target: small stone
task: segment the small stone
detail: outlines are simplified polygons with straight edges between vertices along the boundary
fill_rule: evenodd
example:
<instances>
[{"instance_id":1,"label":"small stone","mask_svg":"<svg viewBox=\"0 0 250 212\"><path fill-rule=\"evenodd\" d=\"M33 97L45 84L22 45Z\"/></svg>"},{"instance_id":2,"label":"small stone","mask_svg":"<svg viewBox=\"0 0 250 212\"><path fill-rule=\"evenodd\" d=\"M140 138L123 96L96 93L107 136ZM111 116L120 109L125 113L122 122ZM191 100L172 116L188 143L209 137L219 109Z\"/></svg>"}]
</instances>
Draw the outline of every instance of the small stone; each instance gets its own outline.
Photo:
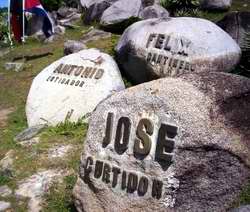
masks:
<instances>
[{"instance_id":1,"label":"small stone","mask_svg":"<svg viewBox=\"0 0 250 212\"><path fill-rule=\"evenodd\" d=\"M5 68L7 71L12 70L17 71L15 72L19 72L22 71L24 67L24 63L14 62L7 62L9 63L5 63Z\"/></svg>"},{"instance_id":2,"label":"small stone","mask_svg":"<svg viewBox=\"0 0 250 212\"><path fill-rule=\"evenodd\" d=\"M42 198L44 194L48 192L51 185L55 182L59 182L62 180L66 173L60 170L48 170L46 171L42 171L24 180L19 183L18 188L15 192L16 196L18 197L22 197L26 198L26 197L30 198L28 205L29 209L29 211L35 212L39 212L41 209Z\"/></svg>"},{"instance_id":3,"label":"small stone","mask_svg":"<svg viewBox=\"0 0 250 212\"><path fill-rule=\"evenodd\" d=\"M2 212L6 211L6 210L11 208L11 204L8 202L0 201L0 212Z\"/></svg>"},{"instance_id":4,"label":"small stone","mask_svg":"<svg viewBox=\"0 0 250 212\"><path fill-rule=\"evenodd\" d=\"M65 42L64 45L64 55L68 55L74 53L76 53L84 49L87 49L87 46L81 42L72 40L69 40Z\"/></svg>"},{"instance_id":5,"label":"small stone","mask_svg":"<svg viewBox=\"0 0 250 212\"><path fill-rule=\"evenodd\" d=\"M3 170L12 170L13 164L14 150L10 150L10 151L6 153L4 158L0 161L0 169Z\"/></svg>"},{"instance_id":6,"label":"small stone","mask_svg":"<svg viewBox=\"0 0 250 212\"><path fill-rule=\"evenodd\" d=\"M12 191L8 186L4 185L5 186L1 186L0 189L0 196L2 197L6 197L11 195L12 193Z\"/></svg>"},{"instance_id":7,"label":"small stone","mask_svg":"<svg viewBox=\"0 0 250 212\"><path fill-rule=\"evenodd\" d=\"M14 139L14 141L18 142L22 141L26 141L31 139L40 133L46 126L45 124L37 124L39 125L35 125L26 129L17 135Z\"/></svg>"},{"instance_id":8,"label":"small stone","mask_svg":"<svg viewBox=\"0 0 250 212\"><path fill-rule=\"evenodd\" d=\"M8 115L12 113L13 111L14 113L14 108L8 108L6 109L1 109L0 112L0 128L2 128L6 127L7 121L8 119Z\"/></svg>"},{"instance_id":9,"label":"small stone","mask_svg":"<svg viewBox=\"0 0 250 212\"><path fill-rule=\"evenodd\" d=\"M143 9L140 14L140 18L144 20L154 18L165 18L169 17L169 13L166 9L159 5L155 4L156 5L149 6Z\"/></svg>"},{"instance_id":10,"label":"small stone","mask_svg":"<svg viewBox=\"0 0 250 212\"><path fill-rule=\"evenodd\" d=\"M72 150L73 148L73 146L71 145L67 145L65 146L60 146L54 147L51 149L49 149L48 156L49 159L58 158L62 158L66 156L68 152Z\"/></svg>"}]
</instances>

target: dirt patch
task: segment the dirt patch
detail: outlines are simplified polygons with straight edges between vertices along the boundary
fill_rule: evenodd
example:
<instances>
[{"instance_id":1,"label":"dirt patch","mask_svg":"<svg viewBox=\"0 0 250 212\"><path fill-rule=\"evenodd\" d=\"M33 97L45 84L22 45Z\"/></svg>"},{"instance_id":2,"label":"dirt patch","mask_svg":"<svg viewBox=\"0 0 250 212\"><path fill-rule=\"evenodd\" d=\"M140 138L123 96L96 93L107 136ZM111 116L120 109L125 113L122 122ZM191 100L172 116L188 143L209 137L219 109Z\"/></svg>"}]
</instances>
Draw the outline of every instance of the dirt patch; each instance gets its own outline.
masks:
<instances>
[{"instance_id":1,"label":"dirt patch","mask_svg":"<svg viewBox=\"0 0 250 212\"><path fill-rule=\"evenodd\" d=\"M8 108L6 109L0 109L0 128L2 128L6 126L7 125L8 115L16 110L13 108Z\"/></svg>"}]
</instances>

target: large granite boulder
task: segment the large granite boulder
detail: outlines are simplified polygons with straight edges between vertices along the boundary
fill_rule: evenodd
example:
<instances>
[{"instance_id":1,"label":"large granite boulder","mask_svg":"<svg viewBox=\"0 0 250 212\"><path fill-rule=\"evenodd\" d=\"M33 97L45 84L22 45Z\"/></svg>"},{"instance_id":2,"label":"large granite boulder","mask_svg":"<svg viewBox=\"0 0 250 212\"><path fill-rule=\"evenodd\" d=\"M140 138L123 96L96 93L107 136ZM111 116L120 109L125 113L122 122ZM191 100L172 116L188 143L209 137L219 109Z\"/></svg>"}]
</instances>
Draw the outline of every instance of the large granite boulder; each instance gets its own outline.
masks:
<instances>
[{"instance_id":1,"label":"large granite boulder","mask_svg":"<svg viewBox=\"0 0 250 212\"><path fill-rule=\"evenodd\" d=\"M87 9L84 16L84 22L87 24L91 24L89 23L96 21L94 22L99 22L101 18L104 11L108 8L115 2L118 0L97 0L99 1L94 1Z\"/></svg>"},{"instance_id":2,"label":"large granite boulder","mask_svg":"<svg viewBox=\"0 0 250 212\"><path fill-rule=\"evenodd\" d=\"M100 0L80 0L81 6L86 9L88 8L94 3Z\"/></svg>"},{"instance_id":3,"label":"large granite boulder","mask_svg":"<svg viewBox=\"0 0 250 212\"><path fill-rule=\"evenodd\" d=\"M66 120L75 122L85 116L88 116L102 100L117 91L123 90L125 87L118 68L112 57L95 49L91 49L87 50L83 50L77 53L66 56L53 63L46 68L34 79L28 96L26 108L26 113L29 127L41 124L55 125Z\"/></svg>"},{"instance_id":4,"label":"large granite boulder","mask_svg":"<svg viewBox=\"0 0 250 212\"><path fill-rule=\"evenodd\" d=\"M149 6L144 8L141 12L139 16L140 18L144 20L148 19L157 18L165 18L169 17L169 14L167 10L161 6L156 4L155 5Z\"/></svg>"},{"instance_id":5,"label":"large granite boulder","mask_svg":"<svg viewBox=\"0 0 250 212\"><path fill-rule=\"evenodd\" d=\"M232 2L232 0L200 0L201 8L211 10L226 10L230 9Z\"/></svg>"},{"instance_id":6,"label":"large granite boulder","mask_svg":"<svg viewBox=\"0 0 250 212\"><path fill-rule=\"evenodd\" d=\"M89 122L89 128L81 159L80 174L73 193L78 211L170 211L182 212L187 211L226 211L232 204L248 181L250 174L250 115L249 111L250 103L250 79L223 73L186 74L178 78L166 78L147 83L116 93L98 105Z\"/></svg>"},{"instance_id":7,"label":"large granite boulder","mask_svg":"<svg viewBox=\"0 0 250 212\"><path fill-rule=\"evenodd\" d=\"M233 69L235 65L240 61L241 51L237 44L228 34L213 23L207 20L195 18L188 18L183 17L179 18L173 18L153 19L137 22L125 30L116 48L117 56L119 63L131 80L137 83L140 83L154 79L169 76L176 76L188 72L203 72L220 71L227 72Z\"/></svg>"},{"instance_id":8,"label":"large granite boulder","mask_svg":"<svg viewBox=\"0 0 250 212\"><path fill-rule=\"evenodd\" d=\"M119 0L103 12L101 19L101 22L100 22L102 26L111 28L112 27L119 27L116 25L118 25L126 21L127 23L130 20L138 18L141 10L143 6L141 0L132 0L129 4L127 0Z\"/></svg>"}]
</instances>

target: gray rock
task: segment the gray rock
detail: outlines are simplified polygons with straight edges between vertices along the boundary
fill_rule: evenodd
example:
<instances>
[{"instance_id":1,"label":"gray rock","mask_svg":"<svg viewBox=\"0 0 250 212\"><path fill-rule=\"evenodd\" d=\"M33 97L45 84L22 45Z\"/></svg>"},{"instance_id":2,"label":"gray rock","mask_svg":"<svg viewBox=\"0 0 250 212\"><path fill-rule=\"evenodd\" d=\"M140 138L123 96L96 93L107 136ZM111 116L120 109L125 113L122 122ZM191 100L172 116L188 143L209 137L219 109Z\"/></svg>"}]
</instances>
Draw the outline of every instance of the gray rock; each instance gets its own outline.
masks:
<instances>
[{"instance_id":1,"label":"gray rock","mask_svg":"<svg viewBox=\"0 0 250 212\"><path fill-rule=\"evenodd\" d=\"M64 35L66 31L65 27L63 26L58 25L54 27L54 30L55 34L60 35Z\"/></svg>"},{"instance_id":2,"label":"gray rock","mask_svg":"<svg viewBox=\"0 0 250 212\"><path fill-rule=\"evenodd\" d=\"M83 37L81 39L82 42L86 43L88 42L97 40L102 39L111 38L112 34L109 32L107 32L97 29L94 28L90 30L90 31L83 35Z\"/></svg>"},{"instance_id":3,"label":"gray rock","mask_svg":"<svg viewBox=\"0 0 250 212\"><path fill-rule=\"evenodd\" d=\"M244 205L246 206L242 206L238 208L228 211L230 212L250 212L250 205Z\"/></svg>"},{"instance_id":4,"label":"gray rock","mask_svg":"<svg viewBox=\"0 0 250 212\"><path fill-rule=\"evenodd\" d=\"M90 7L93 3L100 1L98 0L80 0L82 7L86 9Z\"/></svg>"},{"instance_id":5,"label":"gray rock","mask_svg":"<svg viewBox=\"0 0 250 212\"><path fill-rule=\"evenodd\" d=\"M143 8L150 6L156 5L160 5L160 0L141 0Z\"/></svg>"},{"instance_id":6,"label":"gray rock","mask_svg":"<svg viewBox=\"0 0 250 212\"><path fill-rule=\"evenodd\" d=\"M138 18L139 16L139 14L142 8L142 4L141 0L134 0L130 2L129 4L127 0L119 0L113 4L109 8L104 11L102 16L101 19L101 25L105 27L111 27L118 24L133 18Z\"/></svg>"},{"instance_id":7,"label":"gray rock","mask_svg":"<svg viewBox=\"0 0 250 212\"><path fill-rule=\"evenodd\" d=\"M241 54L240 48L237 44L228 34L213 23L207 20L196 18L181 17L177 18L151 19L138 22L127 28L120 39L116 49L118 61L133 82L140 83L154 79L169 76L178 76L184 73L197 72L203 72L218 71L227 72L232 70L239 62Z\"/></svg>"},{"instance_id":8,"label":"gray rock","mask_svg":"<svg viewBox=\"0 0 250 212\"><path fill-rule=\"evenodd\" d=\"M59 145L61 146L56 146L50 149L49 148L48 154L48 158L51 159L58 158L62 158L62 159L66 157L69 152L72 151L73 147L72 145Z\"/></svg>"},{"instance_id":9,"label":"gray rock","mask_svg":"<svg viewBox=\"0 0 250 212\"><path fill-rule=\"evenodd\" d=\"M66 172L61 170L47 170L45 171L41 171L24 180L20 182L19 183L18 187L15 193L17 197L20 197L29 198L28 206L29 210L29 211L36 212L40 212L41 210L42 197L47 193L49 192L49 189L52 184L56 182L61 182L63 178L66 174Z\"/></svg>"},{"instance_id":10,"label":"gray rock","mask_svg":"<svg viewBox=\"0 0 250 212\"><path fill-rule=\"evenodd\" d=\"M2 212L6 211L6 210L11 208L11 204L8 202L0 201L0 211Z\"/></svg>"},{"instance_id":11,"label":"gray rock","mask_svg":"<svg viewBox=\"0 0 250 212\"><path fill-rule=\"evenodd\" d=\"M12 170L13 168L13 164L14 158L13 160L14 154L14 150L11 150L6 153L4 158L0 160L0 170L5 171L3 170L7 170L8 173L8 170Z\"/></svg>"},{"instance_id":12,"label":"gray rock","mask_svg":"<svg viewBox=\"0 0 250 212\"><path fill-rule=\"evenodd\" d=\"M77 122L81 119L85 120L93 111L98 104L112 94L121 90L125 89L119 69L113 58L109 55L104 53L97 49L87 49L76 53L65 56L54 62L47 67L33 80L26 103L26 114L29 127L41 124L47 124L50 126L55 126L66 121Z\"/></svg>"},{"instance_id":13,"label":"gray rock","mask_svg":"<svg viewBox=\"0 0 250 212\"><path fill-rule=\"evenodd\" d=\"M10 71L8 70L13 70L17 72L18 72L22 71L24 67L24 63L16 62L9 62L5 63L5 70Z\"/></svg>"},{"instance_id":14,"label":"gray rock","mask_svg":"<svg viewBox=\"0 0 250 212\"><path fill-rule=\"evenodd\" d=\"M25 147L30 147L34 145L39 143L40 141L40 137L36 137L32 138L28 140L26 140L19 142L19 144Z\"/></svg>"},{"instance_id":15,"label":"gray rock","mask_svg":"<svg viewBox=\"0 0 250 212\"><path fill-rule=\"evenodd\" d=\"M146 20L144 19L159 18L165 18L169 17L169 14L167 10L161 6L156 4L155 5L149 6L143 9L140 14L140 18Z\"/></svg>"},{"instance_id":16,"label":"gray rock","mask_svg":"<svg viewBox=\"0 0 250 212\"><path fill-rule=\"evenodd\" d=\"M36 125L28 128L23 131L17 135L17 136L13 139L17 142L29 140L31 139L40 133L46 126L45 124L38 124L40 125Z\"/></svg>"},{"instance_id":17,"label":"gray rock","mask_svg":"<svg viewBox=\"0 0 250 212\"><path fill-rule=\"evenodd\" d=\"M226 10L230 9L232 2L232 0L200 0L201 8L211 10Z\"/></svg>"},{"instance_id":18,"label":"gray rock","mask_svg":"<svg viewBox=\"0 0 250 212\"><path fill-rule=\"evenodd\" d=\"M64 55L68 55L74 53L76 53L84 49L87 49L87 46L81 42L72 40L69 40L65 42L64 45Z\"/></svg>"},{"instance_id":19,"label":"gray rock","mask_svg":"<svg viewBox=\"0 0 250 212\"><path fill-rule=\"evenodd\" d=\"M80 174L73 192L75 201L78 211L161 211L172 212L195 211L199 212L212 211L225 211L231 207L233 201L237 198L242 189L248 182L250 175L250 115L249 111L250 103L250 79L224 73L203 73L201 74L186 74L178 78L166 78L139 85L117 93L98 105L89 122L89 128L81 159Z\"/></svg>"},{"instance_id":20,"label":"gray rock","mask_svg":"<svg viewBox=\"0 0 250 212\"><path fill-rule=\"evenodd\" d=\"M4 185L6 186L1 186L0 189L0 196L3 197L7 197L11 195L12 193L12 191L8 186Z\"/></svg>"},{"instance_id":21,"label":"gray rock","mask_svg":"<svg viewBox=\"0 0 250 212\"><path fill-rule=\"evenodd\" d=\"M87 24L91 24L89 23L96 21L94 22L99 22L101 18L104 11L108 8L115 2L118 0L97 0L99 1L94 1L88 8L86 11L84 21Z\"/></svg>"},{"instance_id":22,"label":"gray rock","mask_svg":"<svg viewBox=\"0 0 250 212\"><path fill-rule=\"evenodd\" d=\"M72 15L67 17L64 19L58 20L58 24L63 26L70 23L71 24L72 24L77 21L81 19L81 14L77 13L73 13Z\"/></svg>"},{"instance_id":23,"label":"gray rock","mask_svg":"<svg viewBox=\"0 0 250 212\"><path fill-rule=\"evenodd\" d=\"M241 65L245 67L245 69L250 69L250 12L232 12L228 14L225 17L217 23L217 25L221 27L224 30L238 43L241 48L242 52L242 58Z\"/></svg>"},{"instance_id":24,"label":"gray rock","mask_svg":"<svg viewBox=\"0 0 250 212\"><path fill-rule=\"evenodd\" d=\"M77 13L79 11L75 8L70 8L66 6L63 6L59 8L57 12L58 16L61 18L65 18L72 15L73 13Z\"/></svg>"}]
</instances>

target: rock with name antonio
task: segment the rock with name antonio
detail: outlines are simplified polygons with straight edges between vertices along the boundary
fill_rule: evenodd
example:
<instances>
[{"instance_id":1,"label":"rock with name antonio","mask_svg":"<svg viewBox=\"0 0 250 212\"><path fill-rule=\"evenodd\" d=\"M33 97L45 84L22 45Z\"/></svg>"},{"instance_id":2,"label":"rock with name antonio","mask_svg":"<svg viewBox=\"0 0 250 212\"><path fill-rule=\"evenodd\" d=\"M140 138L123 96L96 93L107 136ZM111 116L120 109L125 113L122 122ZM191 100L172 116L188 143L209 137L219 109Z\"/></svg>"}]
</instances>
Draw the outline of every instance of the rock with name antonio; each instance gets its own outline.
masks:
<instances>
[{"instance_id":1,"label":"rock with name antonio","mask_svg":"<svg viewBox=\"0 0 250 212\"><path fill-rule=\"evenodd\" d=\"M186 74L178 78L166 78L143 84L117 93L98 105L90 120L88 133L81 159L80 174L73 193L78 211L176 211L209 211L226 211L238 196L242 188L247 183L250 176L250 116L249 112L250 102L250 79L224 73L202 73L200 74Z\"/></svg>"},{"instance_id":2,"label":"rock with name antonio","mask_svg":"<svg viewBox=\"0 0 250 212\"><path fill-rule=\"evenodd\" d=\"M169 76L176 76L188 72L201 72L222 71L226 72L231 70L240 61L241 50L235 41L225 32L213 23L207 20L195 18L180 17L178 18L173 18L151 19L135 23L126 30L122 36L116 48L118 58L119 62L129 77L136 83L140 83L154 79Z\"/></svg>"},{"instance_id":3,"label":"rock with name antonio","mask_svg":"<svg viewBox=\"0 0 250 212\"><path fill-rule=\"evenodd\" d=\"M112 94L117 91L123 90L125 87L121 77L120 72L115 62L112 57L95 49L89 49L64 57L47 67L34 79L28 96L26 108L26 113L29 127L30 126L41 124L55 125L66 120L73 121L77 121L81 118L88 115L94 110L98 103Z\"/></svg>"}]
</instances>

